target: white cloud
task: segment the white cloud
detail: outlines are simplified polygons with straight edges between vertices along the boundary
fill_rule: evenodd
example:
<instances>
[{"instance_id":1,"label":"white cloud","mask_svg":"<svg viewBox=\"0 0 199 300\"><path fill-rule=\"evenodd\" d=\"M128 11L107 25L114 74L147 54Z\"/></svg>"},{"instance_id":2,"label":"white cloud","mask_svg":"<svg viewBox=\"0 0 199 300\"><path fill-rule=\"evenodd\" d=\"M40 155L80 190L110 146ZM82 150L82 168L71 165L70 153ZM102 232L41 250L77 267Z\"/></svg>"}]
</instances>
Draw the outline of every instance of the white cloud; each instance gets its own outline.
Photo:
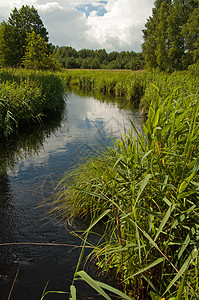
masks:
<instances>
[{"instance_id":1,"label":"white cloud","mask_svg":"<svg viewBox=\"0 0 199 300\"><path fill-rule=\"evenodd\" d=\"M37 4L36 7L40 12L45 12L50 13L54 11L62 9L61 10L64 8L57 2L48 2L45 4Z\"/></svg>"},{"instance_id":2,"label":"white cloud","mask_svg":"<svg viewBox=\"0 0 199 300\"><path fill-rule=\"evenodd\" d=\"M110 51L116 48L120 50L129 50L140 51L140 45L142 41L142 30L144 27L145 20L151 13L152 1L122 0L116 1L109 1L106 7L109 7L109 11L105 15L101 17L95 13L91 13L88 18L87 23L90 28L88 35L89 39L94 39L100 42L101 48L105 48L104 47Z\"/></svg>"},{"instance_id":3,"label":"white cloud","mask_svg":"<svg viewBox=\"0 0 199 300\"><path fill-rule=\"evenodd\" d=\"M0 21L7 20L9 14L14 7L19 7L23 5L33 5L38 11L49 34L50 41L54 44L60 46L64 45L71 46L77 49L86 48L104 48L108 51L117 50L115 51L129 50L140 51L141 49L140 45L142 42L142 30L147 19L151 13L154 0L107 0L107 2L98 0L34 0L0 0ZM103 16L98 16L96 11L91 11L87 19L85 13L77 10L78 5L87 5L89 4L96 7L103 4L106 11Z\"/></svg>"}]
</instances>

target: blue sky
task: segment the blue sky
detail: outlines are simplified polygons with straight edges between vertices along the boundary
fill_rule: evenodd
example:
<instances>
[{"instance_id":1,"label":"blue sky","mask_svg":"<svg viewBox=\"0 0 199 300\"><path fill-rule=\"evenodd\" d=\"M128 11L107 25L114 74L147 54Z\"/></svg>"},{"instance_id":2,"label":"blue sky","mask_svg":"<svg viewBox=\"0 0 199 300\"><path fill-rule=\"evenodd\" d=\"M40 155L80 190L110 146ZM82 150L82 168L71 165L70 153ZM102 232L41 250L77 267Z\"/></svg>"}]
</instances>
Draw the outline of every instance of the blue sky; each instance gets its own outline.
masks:
<instances>
[{"instance_id":1,"label":"blue sky","mask_svg":"<svg viewBox=\"0 0 199 300\"><path fill-rule=\"evenodd\" d=\"M46 28L49 33L50 42L59 46L71 46L78 50L83 48L96 49L106 49L108 52L113 51L141 51L142 35L142 30L147 19L151 14L154 0L109 0L105 1L101 0L0 0L0 21L7 20L11 11L15 7L20 7L23 5L32 5L37 9Z\"/></svg>"},{"instance_id":2,"label":"blue sky","mask_svg":"<svg viewBox=\"0 0 199 300\"><path fill-rule=\"evenodd\" d=\"M98 17L99 16L104 16L105 13L107 13L107 11L105 7L105 4L107 4L107 1L99 1L99 4L95 5L94 5L90 3L81 4L75 7L80 11L86 14L87 19L92 11L96 11Z\"/></svg>"}]
</instances>

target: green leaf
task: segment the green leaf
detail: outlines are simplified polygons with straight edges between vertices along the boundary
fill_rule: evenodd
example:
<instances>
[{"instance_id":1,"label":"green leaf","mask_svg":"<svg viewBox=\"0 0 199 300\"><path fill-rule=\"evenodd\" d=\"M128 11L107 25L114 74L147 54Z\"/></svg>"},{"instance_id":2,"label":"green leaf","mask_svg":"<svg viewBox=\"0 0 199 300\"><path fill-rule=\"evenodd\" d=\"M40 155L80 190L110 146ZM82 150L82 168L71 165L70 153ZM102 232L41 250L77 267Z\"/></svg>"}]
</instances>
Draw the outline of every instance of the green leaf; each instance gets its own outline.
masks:
<instances>
[{"instance_id":1,"label":"green leaf","mask_svg":"<svg viewBox=\"0 0 199 300\"><path fill-rule=\"evenodd\" d=\"M88 228L85 232L86 233L90 231L102 218L110 212L112 211L109 209L107 210L100 215Z\"/></svg>"},{"instance_id":2,"label":"green leaf","mask_svg":"<svg viewBox=\"0 0 199 300\"><path fill-rule=\"evenodd\" d=\"M143 268L126 279L124 281L128 280L133 277L137 276L137 275L142 273L155 266L164 261L164 260L163 256L162 258L159 258L146 267L144 268Z\"/></svg>"},{"instance_id":3,"label":"green leaf","mask_svg":"<svg viewBox=\"0 0 199 300\"><path fill-rule=\"evenodd\" d=\"M159 227L155 237L154 240L155 241L156 241L159 235L162 231L162 230L170 217L172 212L174 208L173 206L170 206L167 211L163 218L161 223Z\"/></svg>"},{"instance_id":4,"label":"green leaf","mask_svg":"<svg viewBox=\"0 0 199 300\"><path fill-rule=\"evenodd\" d=\"M178 189L179 195L183 190L184 192L184 190L188 185L192 179L196 174L198 170L199 160L197 160L192 170L192 172L189 177L188 177L180 184L179 191Z\"/></svg>"},{"instance_id":5,"label":"green leaf","mask_svg":"<svg viewBox=\"0 0 199 300\"><path fill-rule=\"evenodd\" d=\"M76 273L78 274L76 275L78 275L85 281L94 289L99 293L105 298L108 300L112 300L111 299L104 291L95 280L90 277L85 271L80 271Z\"/></svg>"},{"instance_id":6,"label":"green leaf","mask_svg":"<svg viewBox=\"0 0 199 300\"><path fill-rule=\"evenodd\" d=\"M186 270L183 276L182 281L178 289L178 293L177 294L176 300L181 300L182 298L182 294L184 289L185 283L185 281L187 270Z\"/></svg>"},{"instance_id":7,"label":"green leaf","mask_svg":"<svg viewBox=\"0 0 199 300\"><path fill-rule=\"evenodd\" d=\"M165 295L175 283L178 279L182 276L189 266L192 260L194 260L197 256L198 252L197 249L193 249L191 253L188 257L179 271L170 283L163 295Z\"/></svg>"},{"instance_id":8,"label":"green leaf","mask_svg":"<svg viewBox=\"0 0 199 300\"><path fill-rule=\"evenodd\" d=\"M158 125L160 113L160 109L158 109L155 114L153 121L153 126L154 128Z\"/></svg>"},{"instance_id":9,"label":"green leaf","mask_svg":"<svg viewBox=\"0 0 199 300\"><path fill-rule=\"evenodd\" d=\"M160 300L161 298L162 297L158 294L150 291L150 295L152 300Z\"/></svg>"},{"instance_id":10,"label":"green leaf","mask_svg":"<svg viewBox=\"0 0 199 300\"><path fill-rule=\"evenodd\" d=\"M74 285L71 285L70 288L70 296L71 294L70 300L76 300L76 289ZM72 297L72 298L71 299L71 297Z\"/></svg>"},{"instance_id":11,"label":"green leaf","mask_svg":"<svg viewBox=\"0 0 199 300\"><path fill-rule=\"evenodd\" d=\"M142 276L145 280L152 288L155 292L159 294L159 291L154 285L148 277L146 277L143 273Z\"/></svg>"},{"instance_id":12,"label":"green leaf","mask_svg":"<svg viewBox=\"0 0 199 300\"><path fill-rule=\"evenodd\" d=\"M141 160L141 164L147 156L152 152L154 151L152 150L151 150L146 153L145 154L142 158Z\"/></svg>"},{"instance_id":13,"label":"green leaf","mask_svg":"<svg viewBox=\"0 0 199 300\"><path fill-rule=\"evenodd\" d=\"M152 176L151 174L147 174L143 180L142 180L140 184L140 188L138 192L137 198L136 199L136 203L140 197L142 193L149 181Z\"/></svg>"},{"instance_id":14,"label":"green leaf","mask_svg":"<svg viewBox=\"0 0 199 300\"><path fill-rule=\"evenodd\" d=\"M124 294L124 293L117 289L112 287L112 286L106 284L98 281L96 281L100 287L101 286L104 290L105 289L123 298L128 300L132 300L133 299L128 296Z\"/></svg>"}]
</instances>

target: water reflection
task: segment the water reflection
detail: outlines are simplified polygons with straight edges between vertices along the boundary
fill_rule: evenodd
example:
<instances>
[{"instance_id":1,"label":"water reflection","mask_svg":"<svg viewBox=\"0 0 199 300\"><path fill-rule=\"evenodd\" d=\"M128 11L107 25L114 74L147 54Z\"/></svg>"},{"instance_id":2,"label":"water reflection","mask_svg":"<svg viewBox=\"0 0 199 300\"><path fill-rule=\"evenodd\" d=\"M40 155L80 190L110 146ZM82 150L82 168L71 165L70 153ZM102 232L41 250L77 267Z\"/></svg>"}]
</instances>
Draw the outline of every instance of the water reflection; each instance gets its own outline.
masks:
<instances>
[{"instance_id":1,"label":"water reflection","mask_svg":"<svg viewBox=\"0 0 199 300\"><path fill-rule=\"evenodd\" d=\"M44 119L43 118L43 123L39 124L33 124L31 128L25 128L22 130L16 135L6 140L1 141L0 146L0 174L6 174L7 169L13 169L18 161L22 161L28 156L37 154L41 148L44 142L44 140L48 138L53 132L59 128L63 115L63 111L61 111L50 115ZM67 114L67 110L65 106L65 117Z\"/></svg>"},{"instance_id":2,"label":"water reflection","mask_svg":"<svg viewBox=\"0 0 199 300\"><path fill-rule=\"evenodd\" d=\"M76 94L82 97L92 97L102 102L111 103L117 103L117 106L121 109L131 109L129 110L138 109L139 107L140 100L134 101L126 101L124 97L117 97L113 94L111 94L103 93L94 89L92 90L88 89L84 88L86 89L81 88L77 85L78 86L73 86L72 88L68 87L68 91L75 92L75 94Z\"/></svg>"},{"instance_id":3,"label":"water reflection","mask_svg":"<svg viewBox=\"0 0 199 300\"><path fill-rule=\"evenodd\" d=\"M40 206L41 201L51 195L54 188L63 175L67 171L82 159L86 159L107 145L112 144L112 138L116 138L131 127L129 119L133 119L135 126L139 131L142 122L138 111L129 109L124 110L119 107L117 103L100 101L90 96L86 97L79 96L69 92L66 98L66 109L63 115L50 119L50 125L44 124L40 127L36 127L33 133L24 131L18 138L0 146L1 179L0 184L0 213L1 227L0 238L1 242L31 242L66 243L72 246L66 247L24 246L1 247L0 272L0 296L2 300L7 299L10 288L18 267L20 267L18 278L12 296L14 300L33 299L39 299L46 282L50 280L49 289L68 290L72 279L74 270L79 254L78 248L70 252L74 245L78 245L80 241L69 233L62 222L55 222L51 216L44 219L48 208ZM83 224L77 223L76 228L82 228ZM50 299L61 299L59 295Z\"/></svg>"}]
</instances>

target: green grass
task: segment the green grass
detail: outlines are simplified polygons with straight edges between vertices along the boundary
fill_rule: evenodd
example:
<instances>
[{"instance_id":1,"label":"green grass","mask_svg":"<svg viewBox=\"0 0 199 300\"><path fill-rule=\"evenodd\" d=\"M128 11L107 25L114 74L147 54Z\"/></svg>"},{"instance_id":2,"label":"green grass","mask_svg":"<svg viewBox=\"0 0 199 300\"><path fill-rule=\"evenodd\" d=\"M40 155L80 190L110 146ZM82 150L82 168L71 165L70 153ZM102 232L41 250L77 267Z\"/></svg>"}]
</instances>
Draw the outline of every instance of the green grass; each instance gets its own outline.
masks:
<instances>
[{"instance_id":1,"label":"green grass","mask_svg":"<svg viewBox=\"0 0 199 300\"><path fill-rule=\"evenodd\" d=\"M39 123L49 111L56 111L61 109L64 105L63 96L64 89L63 84L59 77L49 72L29 71L22 69L12 70L14 69L1 69L0 72L0 138L8 137L24 126L31 125L31 127L33 122Z\"/></svg>"},{"instance_id":2,"label":"green grass","mask_svg":"<svg viewBox=\"0 0 199 300\"><path fill-rule=\"evenodd\" d=\"M198 76L194 71L170 74L148 73L139 75L145 77L145 93L141 100L142 106L147 114L147 120L144 124L145 137L138 133L136 138L132 138L135 129L132 123L132 131L116 141L114 148L108 150L100 156L79 165L69 176L65 176L59 185L59 189L54 204L54 211L66 217L81 217L95 219L109 209L104 222L104 241L95 246L91 256L98 258L97 265L102 272L113 272L125 293L133 299L140 297L144 298L146 293L151 293L152 299L161 299L161 297L175 297L172 299L197 299L199 295L198 251L199 239L199 115Z\"/></svg>"}]
</instances>

